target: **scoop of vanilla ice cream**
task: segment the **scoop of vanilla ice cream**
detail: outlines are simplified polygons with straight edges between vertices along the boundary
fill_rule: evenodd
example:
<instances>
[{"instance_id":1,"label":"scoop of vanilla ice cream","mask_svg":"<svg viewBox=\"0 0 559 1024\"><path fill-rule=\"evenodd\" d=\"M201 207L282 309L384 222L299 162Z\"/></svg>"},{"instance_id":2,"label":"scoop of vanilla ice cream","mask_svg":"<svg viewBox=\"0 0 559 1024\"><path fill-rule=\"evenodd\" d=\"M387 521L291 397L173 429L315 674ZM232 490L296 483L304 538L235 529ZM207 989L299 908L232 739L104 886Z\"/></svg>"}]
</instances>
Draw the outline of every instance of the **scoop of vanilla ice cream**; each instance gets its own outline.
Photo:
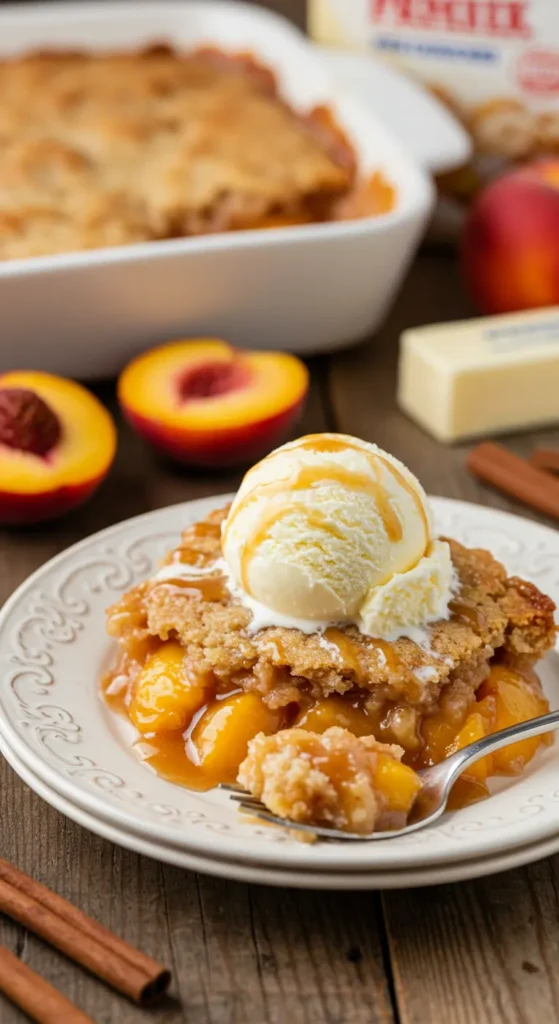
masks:
<instances>
[{"instance_id":1,"label":"scoop of vanilla ice cream","mask_svg":"<svg viewBox=\"0 0 559 1024\"><path fill-rule=\"evenodd\" d=\"M384 585L371 588L358 614L357 623L363 633L393 641L404 634L419 639L415 632L434 620L448 617L448 604L452 596L454 581L454 571L448 543L436 539L428 547L425 555L407 572L394 574Z\"/></svg>"},{"instance_id":2,"label":"scoop of vanilla ice cream","mask_svg":"<svg viewBox=\"0 0 559 1024\"><path fill-rule=\"evenodd\" d=\"M246 474L223 528L223 551L234 585L249 599L285 617L310 622L356 621L363 630L377 636L392 634L404 617L416 625L439 612L448 594L451 565L447 544L432 544L432 520L428 500L419 482L401 462L374 445L346 435L324 434L303 437L278 449Z\"/></svg>"}]
</instances>

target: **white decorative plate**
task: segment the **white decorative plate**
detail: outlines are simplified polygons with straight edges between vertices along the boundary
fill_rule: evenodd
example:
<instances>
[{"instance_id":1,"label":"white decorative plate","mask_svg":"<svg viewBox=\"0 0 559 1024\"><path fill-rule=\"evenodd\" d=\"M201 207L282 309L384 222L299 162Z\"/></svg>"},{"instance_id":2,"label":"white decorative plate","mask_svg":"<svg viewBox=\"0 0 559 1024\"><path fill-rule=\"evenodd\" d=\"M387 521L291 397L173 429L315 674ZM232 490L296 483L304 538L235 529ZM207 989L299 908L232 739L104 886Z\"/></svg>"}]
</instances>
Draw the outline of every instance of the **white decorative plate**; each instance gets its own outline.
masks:
<instances>
[{"instance_id":1,"label":"white decorative plate","mask_svg":"<svg viewBox=\"0 0 559 1024\"><path fill-rule=\"evenodd\" d=\"M102 532L65 551L36 572L8 601L0 616L0 732L4 745L32 778L94 819L134 839L215 861L323 873L419 869L503 854L559 834L559 746L549 747L536 758L522 777L498 781L498 790L488 800L445 817L439 826L406 837L377 843L304 845L278 830L250 825L240 819L233 804L221 792L195 793L161 780L137 760L100 698L98 680L114 650L104 631L104 609L125 590L149 574L160 555L174 543L181 529L226 500L222 497L192 502L140 516ZM559 601L559 533L499 511L444 499L433 500L439 530L469 545L489 547L512 571L531 579ZM559 660L554 652L542 664L542 678L553 707L559 707Z\"/></svg>"},{"instance_id":2,"label":"white decorative plate","mask_svg":"<svg viewBox=\"0 0 559 1024\"><path fill-rule=\"evenodd\" d=\"M49 787L26 768L9 747L0 738L0 750L25 783L57 810L83 827L104 838L136 853L186 869L242 882L308 889L366 890L407 888L449 883L480 877L522 866L550 856L559 850L559 835L494 856L417 869L321 872L317 870L294 870L273 865L262 867L228 859L211 858L191 853L172 845L145 838L112 825L82 809Z\"/></svg>"}]
</instances>

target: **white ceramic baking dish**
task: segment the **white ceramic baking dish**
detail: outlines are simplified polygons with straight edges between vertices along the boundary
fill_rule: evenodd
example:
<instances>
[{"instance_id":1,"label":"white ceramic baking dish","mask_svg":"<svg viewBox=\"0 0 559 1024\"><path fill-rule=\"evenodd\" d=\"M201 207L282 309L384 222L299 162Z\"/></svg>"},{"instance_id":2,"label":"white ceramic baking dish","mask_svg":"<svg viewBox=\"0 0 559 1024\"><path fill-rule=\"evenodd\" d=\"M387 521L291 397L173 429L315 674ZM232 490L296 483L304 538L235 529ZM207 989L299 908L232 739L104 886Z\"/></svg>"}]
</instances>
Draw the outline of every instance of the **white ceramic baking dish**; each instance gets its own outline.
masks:
<instances>
[{"instance_id":1,"label":"white ceramic baking dish","mask_svg":"<svg viewBox=\"0 0 559 1024\"><path fill-rule=\"evenodd\" d=\"M373 112L390 133L396 137L411 157L433 174L447 173L466 164L472 155L473 146L471 137L457 119L422 83L397 69L376 55L331 48L314 44L314 50L320 61L339 84L360 98Z\"/></svg>"},{"instance_id":2,"label":"white ceramic baking dish","mask_svg":"<svg viewBox=\"0 0 559 1024\"><path fill-rule=\"evenodd\" d=\"M322 352L352 343L377 327L391 304L426 225L434 197L430 179L403 151L382 125L354 96L340 91L304 37L286 21L262 9L238 3L153 0L133 3L70 3L12 6L0 10L0 54L12 54L39 47L130 48L155 40L168 40L185 49L208 42L231 51L250 50L276 72L283 95L297 108L305 111L320 101L330 104L355 145L364 173L380 167L398 188L396 210L381 217L349 222L207 236L0 263L0 305L3 327L0 338L0 368L37 368L83 378L113 375L138 351L162 340L189 335L218 335L244 347L285 349L300 353Z\"/></svg>"}]
</instances>

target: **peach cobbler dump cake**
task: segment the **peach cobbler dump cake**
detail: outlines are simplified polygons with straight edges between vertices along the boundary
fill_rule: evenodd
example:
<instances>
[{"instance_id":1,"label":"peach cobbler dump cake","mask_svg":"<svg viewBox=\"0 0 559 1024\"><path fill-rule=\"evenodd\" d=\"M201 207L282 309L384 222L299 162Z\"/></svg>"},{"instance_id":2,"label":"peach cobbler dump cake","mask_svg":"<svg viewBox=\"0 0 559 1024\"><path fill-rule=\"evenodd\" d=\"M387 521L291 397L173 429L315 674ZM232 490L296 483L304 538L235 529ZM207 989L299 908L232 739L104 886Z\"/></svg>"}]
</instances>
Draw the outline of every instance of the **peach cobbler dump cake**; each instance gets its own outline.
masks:
<instances>
[{"instance_id":1,"label":"peach cobbler dump cake","mask_svg":"<svg viewBox=\"0 0 559 1024\"><path fill-rule=\"evenodd\" d=\"M127 715L137 729L139 755L164 777L198 790L237 780L275 812L290 819L366 833L381 828L403 824L420 786L416 770L434 763L477 738L549 710L533 666L555 643L554 603L530 583L509 575L490 553L434 537L429 505L423 489L404 465L375 446L341 434L307 436L280 448L248 473L232 505L185 529L180 543L153 577L130 591L108 611L108 631L119 642L118 662L104 684L105 698L112 707ZM521 741L471 766L454 789L455 806L485 796L488 775L519 773L547 738Z\"/></svg>"},{"instance_id":2,"label":"peach cobbler dump cake","mask_svg":"<svg viewBox=\"0 0 559 1024\"><path fill-rule=\"evenodd\" d=\"M248 55L230 55L208 48L184 54L162 45L133 53L44 52L0 61L0 137L2 145L0 172L0 259L11 259L233 230L303 224L381 214L395 206L394 190L380 173L361 180L353 148L326 107L299 114L281 99L273 74Z\"/></svg>"}]
</instances>

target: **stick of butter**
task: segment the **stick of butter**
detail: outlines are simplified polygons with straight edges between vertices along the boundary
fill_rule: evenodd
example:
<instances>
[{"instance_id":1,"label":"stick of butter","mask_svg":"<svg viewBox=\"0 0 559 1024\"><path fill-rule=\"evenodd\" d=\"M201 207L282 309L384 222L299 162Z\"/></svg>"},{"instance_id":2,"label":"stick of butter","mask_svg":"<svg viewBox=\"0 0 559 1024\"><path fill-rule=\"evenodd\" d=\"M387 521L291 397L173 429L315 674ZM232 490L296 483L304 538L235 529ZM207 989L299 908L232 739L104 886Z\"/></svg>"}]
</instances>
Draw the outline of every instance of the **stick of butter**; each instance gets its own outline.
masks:
<instances>
[{"instance_id":1,"label":"stick of butter","mask_svg":"<svg viewBox=\"0 0 559 1024\"><path fill-rule=\"evenodd\" d=\"M559 306L533 311L432 325L403 332L401 340L398 388L398 402L403 411L441 442L449 442L559 422Z\"/></svg>"}]
</instances>

